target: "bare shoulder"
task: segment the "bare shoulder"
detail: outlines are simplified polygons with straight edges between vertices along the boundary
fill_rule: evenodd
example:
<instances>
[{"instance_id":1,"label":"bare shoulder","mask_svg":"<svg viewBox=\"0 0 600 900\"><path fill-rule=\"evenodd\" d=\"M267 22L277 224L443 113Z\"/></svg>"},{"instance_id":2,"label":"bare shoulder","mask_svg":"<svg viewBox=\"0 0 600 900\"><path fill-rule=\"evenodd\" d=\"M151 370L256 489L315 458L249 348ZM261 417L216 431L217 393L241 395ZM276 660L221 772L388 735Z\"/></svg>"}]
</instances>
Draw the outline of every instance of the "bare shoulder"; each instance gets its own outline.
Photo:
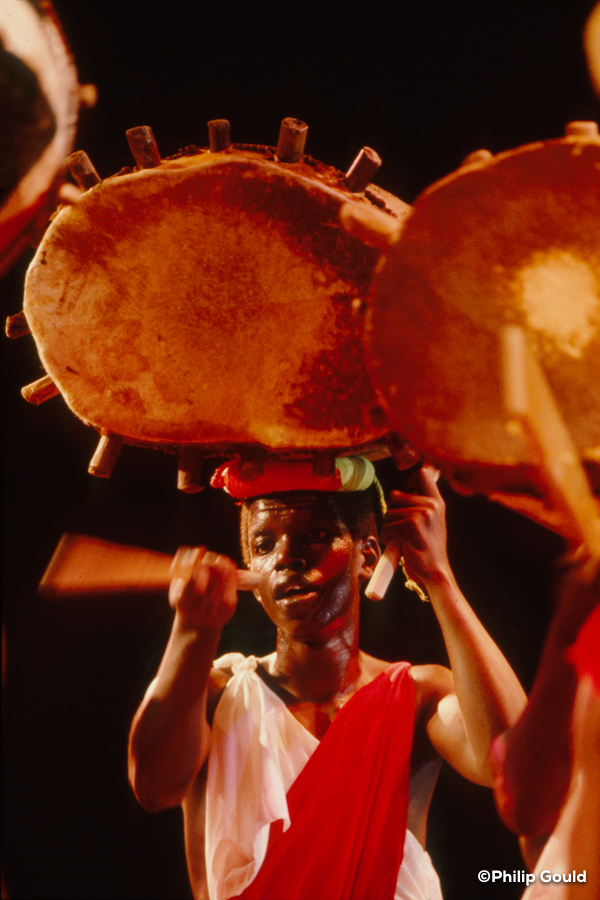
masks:
<instances>
[{"instance_id":1,"label":"bare shoulder","mask_svg":"<svg viewBox=\"0 0 600 900\"><path fill-rule=\"evenodd\" d=\"M232 667L212 667L210 671L209 680L209 693L216 692L222 692L233 675Z\"/></svg>"},{"instance_id":2,"label":"bare shoulder","mask_svg":"<svg viewBox=\"0 0 600 900\"><path fill-rule=\"evenodd\" d=\"M383 660L380 660L360 651L360 663L362 675L362 681L366 684L378 677L379 675L390 667L391 663Z\"/></svg>"},{"instance_id":3,"label":"bare shoulder","mask_svg":"<svg viewBox=\"0 0 600 900\"><path fill-rule=\"evenodd\" d=\"M447 761L464 777L478 784L489 786L490 782L474 755L466 733L462 712L457 697L452 673L448 668L438 665L412 666L410 672L415 688L415 729L421 740L420 746L425 756L429 756L432 750ZM427 749L429 742L431 747Z\"/></svg>"},{"instance_id":4,"label":"bare shoulder","mask_svg":"<svg viewBox=\"0 0 600 900\"><path fill-rule=\"evenodd\" d=\"M414 685L415 693L415 705L416 709L425 713L433 714L437 708L438 703L447 695L454 693L455 689L452 672L447 667L435 664L412 666L409 671Z\"/></svg>"},{"instance_id":5,"label":"bare shoulder","mask_svg":"<svg viewBox=\"0 0 600 900\"><path fill-rule=\"evenodd\" d=\"M230 667L225 668L217 667L213 667L210 672L207 689L207 720L211 725L217 705L227 684L234 674Z\"/></svg>"}]
</instances>

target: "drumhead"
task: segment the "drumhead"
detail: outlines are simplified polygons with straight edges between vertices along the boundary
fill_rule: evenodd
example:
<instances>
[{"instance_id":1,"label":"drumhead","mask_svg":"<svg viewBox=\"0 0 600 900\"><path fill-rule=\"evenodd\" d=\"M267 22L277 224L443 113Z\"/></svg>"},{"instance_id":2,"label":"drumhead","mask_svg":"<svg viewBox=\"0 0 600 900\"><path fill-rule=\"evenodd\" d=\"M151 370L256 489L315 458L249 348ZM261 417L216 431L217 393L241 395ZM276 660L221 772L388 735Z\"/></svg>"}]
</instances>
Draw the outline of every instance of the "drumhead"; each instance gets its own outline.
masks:
<instances>
[{"instance_id":1,"label":"drumhead","mask_svg":"<svg viewBox=\"0 0 600 900\"><path fill-rule=\"evenodd\" d=\"M126 441L166 447L190 443L215 454L250 444L276 451L318 448L362 448L383 440L391 429L379 409L365 364L362 340L362 313L380 252L344 232L338 217L343 202L374 203L393 214L404 215L409 207L379 190L370 199L345 190L342 173L309 159L293 164L278 163L271 148L230 149L181 155L152 168L111 177L86 192L75 205L61 211L48 230L28 271L23 307L43 364L75 415L99 430L123 436Z\"/></svg>"},{"instance_id":2,"label":"drumhead","mask_svg":"<svg viewBox=\"0 0 600 900\"><path fill-rule=\"evenodd\" d=\"M600 152L598 136L567 138L529 145L468 165L427 189L415 202L414 211L377 278L369 318L368 337L370 365L384 407L393 426L438 465L459 489L485 491L537 490L536 467L525 442L507 428L500 381L500 330L507 323L522 325L538 355L561 412L593 481L597 482L600 459Z\"/></svg>"}]
</instances>

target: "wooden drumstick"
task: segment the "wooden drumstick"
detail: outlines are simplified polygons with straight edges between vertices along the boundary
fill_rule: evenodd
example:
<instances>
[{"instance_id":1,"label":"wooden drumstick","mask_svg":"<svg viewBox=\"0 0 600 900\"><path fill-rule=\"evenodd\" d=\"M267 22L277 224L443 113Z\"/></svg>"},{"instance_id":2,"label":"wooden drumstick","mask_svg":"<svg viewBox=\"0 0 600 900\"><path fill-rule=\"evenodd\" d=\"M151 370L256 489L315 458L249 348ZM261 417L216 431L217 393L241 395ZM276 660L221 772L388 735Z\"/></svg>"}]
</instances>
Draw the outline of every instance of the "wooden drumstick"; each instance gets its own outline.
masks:
<instances>
[{"instance_id":1,"label":"wooden drumstick","mask_svg":"<svg viewBox=\"0 0 600 900\"><path fill-rule=\"evenodd\" d=\"M376 601L382 600L388 588L396 569L401 565L406 579L405 586L411 590L415 591L423 601L428 601L428 597L420 586L408 575L403 563L401 540L392 538L388 543L365 590L366 598ZM414 479L421 467L420 460L416 468L406 479L403 485L404 490L411 490L414 484ZM439 477L439 471L436 477L436 482Z\"/></svg>"},{"instance_id":2,"label":"wooden drumstick","mask_svg":"<svg viewBox=\"0 0 600 900\"><path fill-rule=\"evenodd\" d=\"M398 540L391 540L387 545L377 564L373 574L365 591L366 598L377 601L383 599L402 556L401 542Z\"/></svg>"},{"instance_id":3,"label":"wooden drumstick","mask_svg":"<svg viewBox=\"0 0 600 900\"><path fill-rule=\"evenodd\" d=\"M194 551L190 548L180 548L174 558L169 555L136 547L126 546L92 537L68 533L63 535L41 580L38 590L43 599L58 599L84 595L89 596L119 593L139 593L168 589L173 577L191 576L190 560L195 563L198 554L191 560ZM262 578L258 573L238 570L238 590L252 590L260 585Z\"/></svg>"},{"instance_id":4,"label":"wooden drumstick","mask_svg":"<svg viewBox=\"0 0 600 900\"><path fill-rule=\"evenodd\" d=\"M537 459L540 474L550 498L567 523L569 533L578 542L584 545L592 560L600 560L600 516L578 453L539 363L531 350L526 333L520 326L513 325L502 328L501 336L502 380L505 410L510 418L508 428L517 423Z\"/></svg>"}]
</instances>

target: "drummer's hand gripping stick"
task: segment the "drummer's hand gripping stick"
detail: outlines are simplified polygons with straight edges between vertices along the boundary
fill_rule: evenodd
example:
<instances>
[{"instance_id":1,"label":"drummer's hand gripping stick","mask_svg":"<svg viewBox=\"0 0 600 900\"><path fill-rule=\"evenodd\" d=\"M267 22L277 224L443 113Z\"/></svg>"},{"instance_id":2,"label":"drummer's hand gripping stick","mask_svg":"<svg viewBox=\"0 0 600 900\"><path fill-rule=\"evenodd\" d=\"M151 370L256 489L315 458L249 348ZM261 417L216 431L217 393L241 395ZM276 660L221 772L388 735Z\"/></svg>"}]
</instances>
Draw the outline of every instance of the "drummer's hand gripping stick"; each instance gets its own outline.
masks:
<instances>
[{"instance_id":1,"label":"drummer's hand gripping stick","mask_svg":"<svg viewBox=\"0 0 600 900\"><path fill-rule=\"evenodd\" d=\"M169 555L136 547L126 546L92 537L76 534L64 534L59 543L43 576L38 589L43 599L58 599L84 595L89 596L120 593L142 593L168 589L173 578L191 578L200 550L182 546L173 557ZM238 590L253 590L261 584L262 576L257 573L244 570L237 570Z\"/></svg>"},{"instance_id":2,"label":"drummer's hand gripping stick","mask_svg":"<svg viewBox=\"0 0 600 900\"><path fill-rule=\"evenodd\" d=\"M377 601L383 599L395 572L400 564L405 578L405 587L417 593L421 600L428 602L429 598L420 585L411 578L406 569L402 553L401 540L392 538L388 543L365 590L366 598ZM403 489L410 489L414 484L415 477L420 469L420 464L418 469L408 477L403 485Z\"/></svg>"}]
</instances>

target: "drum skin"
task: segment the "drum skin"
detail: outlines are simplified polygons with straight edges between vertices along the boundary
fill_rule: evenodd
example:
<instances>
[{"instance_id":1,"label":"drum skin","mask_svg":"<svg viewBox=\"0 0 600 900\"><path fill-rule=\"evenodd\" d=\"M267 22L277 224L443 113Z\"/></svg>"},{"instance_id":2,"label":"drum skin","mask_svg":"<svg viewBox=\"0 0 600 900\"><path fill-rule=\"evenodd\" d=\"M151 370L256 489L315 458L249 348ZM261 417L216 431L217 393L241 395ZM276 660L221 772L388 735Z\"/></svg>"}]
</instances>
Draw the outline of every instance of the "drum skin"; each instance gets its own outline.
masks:
<instances>
[{"instance_id":1,"label":"drum skin","mask_svg":"<svg viewBox=\"0 0 600 900\"><path fill-rule=\"evenodd\" d=\"M87 191L74 206L62 210L49 228L30 267L26 281L24 311L43 364L74 414L100 431L122 435L126 442L163 446L195 445L208 455L254 444L275 451L328 448L359 448L381 441L390 430L381 412L374 425L372 413L376 400L364 362L361 311L380 252L345 233L338 219L343 202L370 203L368 198L345 190L342 174L309 158L294 164L279 163L270 148L237 149L233 146L219 153L201 151L164 161L157 167L114 176ZM375 204L401 217L411 208L384 192L368 188Z\"/></svg>"},{"instance_id":2,"label":"drum skin","mask_svg":"<svg viewBox=\"0 0 600 900\"><path fill-rule=\"evenodd\" d=\"M4 0L0 5L0 80L2 84L2 132L0 144L0 278L4 276L40 230L44 228L51 212L55 209L59 190L63 183L67 157L73 145L79 108L82 96L74 63L52 4L46 0L31 4L20 0Z\"/></svg>"},{"instance_id":3,"label":"drum skin","mask_svg":"<svg viewBox=\"0 0 600 900\"><path fill-rule=\"evenodd\" d=\"M513 323L524 327L540 360L550 386L592 481L599 487L600 439L600 139L575 136L525 146L461 168L425 191L418 199L402 233L377 278L368 319L368 356L381 403L394 427L440 467L458 490L486 492L538 491L535 463L524 440L508 428L502 402L499 334L503 325Z\"/></svg>"}]
</instances>

